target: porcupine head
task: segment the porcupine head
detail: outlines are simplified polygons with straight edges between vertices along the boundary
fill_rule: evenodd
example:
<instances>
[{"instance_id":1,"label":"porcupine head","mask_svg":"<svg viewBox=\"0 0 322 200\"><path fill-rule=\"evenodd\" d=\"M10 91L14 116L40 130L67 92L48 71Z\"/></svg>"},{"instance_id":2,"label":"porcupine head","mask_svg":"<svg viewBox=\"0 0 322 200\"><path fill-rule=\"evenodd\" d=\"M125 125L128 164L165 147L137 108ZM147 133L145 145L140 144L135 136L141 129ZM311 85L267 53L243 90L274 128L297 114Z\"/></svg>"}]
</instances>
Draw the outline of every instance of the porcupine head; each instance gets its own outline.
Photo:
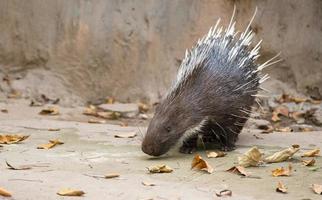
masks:
<instances>
[{"instance_id":1,"label":"porcupine head","mask_svg":"<svg viewBox=\"0 0 322 200\"><path fill-rule=\"evenodd\" d=\"M268 78L268 75L263 75L260 73L262 69L277 62L275 59L278 55L264 63L260 65L256 64L256 59L259 57L260 41L252 48L249 47L254 34L250 28L250 25L256 13L256 11L245 31L239 34L235 32L235 23L232 18L227 28L219 27L220 19L217 22L203 38L199 40L195 46L189 51L187 50L178 72L176 79L174 83L164 98L157 107L155 114L150 123L142 143L142 151L148 155L159 156L166 153L172 148L176 146L180 146L180 151L186 153L191 153L191 150L196 147L196 140L201 137L207 142L218 143L221 148L225 150L232 150L237 137L248 117L260 84Z\"/></svg>"}]
</instances>

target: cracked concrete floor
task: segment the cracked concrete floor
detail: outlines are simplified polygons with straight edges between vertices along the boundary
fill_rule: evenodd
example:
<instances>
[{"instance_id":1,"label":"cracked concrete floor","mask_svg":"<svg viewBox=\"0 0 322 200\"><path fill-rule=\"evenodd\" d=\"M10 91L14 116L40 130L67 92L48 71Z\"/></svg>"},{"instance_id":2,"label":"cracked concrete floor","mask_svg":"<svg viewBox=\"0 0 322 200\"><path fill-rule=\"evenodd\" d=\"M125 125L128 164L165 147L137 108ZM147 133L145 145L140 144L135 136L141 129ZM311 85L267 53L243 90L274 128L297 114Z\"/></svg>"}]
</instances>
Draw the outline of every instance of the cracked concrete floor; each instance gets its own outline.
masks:
<instances>
[{"instance_id":1,"label":"cracked concrete floor","mask_svg":"<svg viewBox=\"0 0 322 200\"><path fill-rule=\"evenodd\" d=\"M28 101L22 100L11 100L0 104L0 108L6 108L9 112L0 114L0 133L21 133L31 135L28 139L19 144L5 145L0 149L0 167L1 171L0 186L12 192L13 196L5 199L70 199L74 197L60 197L55 193L62 188L71 188L83 190L86 194L79 198L86 199L219 199L214 193L227 188L232 191L232 197L228 198L237 200L250 199L321 199L320 195L314 194L310 188L313 183L322 184L322 157L316 158L316 165L319 169L313 171L301 164L299 153L289 162L277 163L255 168L246 169L258 178L244 178L224 171L235 164L239 155L255 145L259 147L266 155L294 144L301 144L301 151L318 147L322 149L322 132L302 132L259 134L257 130L245 129L240 136L237 150L228 153L226 157L220 158L206 159L215 169L214 174L207 174L189 169L193 155L185 155L173 152L164 157L152 158L143 154L140 149L140 136L133 138L114 138L115 133L138 132L138 127L122 127L118 125L106 124L90 124L85 122L85 116L80 115L83 108L60 108L61 116L38 116L41 107L28 107ZM174 169L174 173L164 174L148 174L146 167L157 164L166 164ZM285 167L291 162L293 167L292 177L271 177L271 170L283 166ZM36 149L37 145L46 143L50 139L61 139L65 144L46 150ZM29 170L8 170L5 161L13 165L33 164L33 168ZM282 181L288 188L288 194L282 194L275 192L277 181ZM93 175L103 175L109 173L119 173L121 177L112 179L94 178ZM142 181L156 184L156 186L142 186ZM48 128L60 128L60 131L48 131ZM258 135L263 139L255 139L254 134ZM198 152L205 158L205 151ZM142 126L140 130L146 130Z\"/></svg>"}]
</instances>

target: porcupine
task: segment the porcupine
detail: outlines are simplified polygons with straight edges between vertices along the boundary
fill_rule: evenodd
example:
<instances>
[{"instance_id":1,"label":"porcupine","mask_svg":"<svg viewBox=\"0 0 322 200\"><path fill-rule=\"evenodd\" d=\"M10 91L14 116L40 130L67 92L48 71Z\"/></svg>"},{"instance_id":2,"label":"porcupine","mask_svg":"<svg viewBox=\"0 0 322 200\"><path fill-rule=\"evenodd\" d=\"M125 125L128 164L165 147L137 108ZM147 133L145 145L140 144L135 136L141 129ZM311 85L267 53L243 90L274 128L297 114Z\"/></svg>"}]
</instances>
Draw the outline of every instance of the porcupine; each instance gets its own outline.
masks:
<instances>
[{"instance_id":1,"label":"porcupine","mask_svg":"<svg viewBox=\"0 0 322 200\"><path fill-rule=\"evenodd\" d=\"M142 151L149 155L158 156L164 154L177 144L180 144L180 152L185 153L192 153L196 148L199 137L204 144L217 144L222 150L227 151L233 150L239 134L248 118L257 93L260 89L260 84L270 77L266 74L261 74L262 69L279 61L274 61L278 55L260 65L255 63L259 56L260 40L251 50L250 45L254 34L250 26L256 14L256 10L245 31L240 34L235 33L234 10L233 15L227 28L223 32L223 27L219 27L220 19L217 22L202 39L198 40L197 44L190 50L187 50L178 72L176 80L165 97L156 108L156 112L149 125L145 136L142 143Z\"/></svg>"}]
</instances>

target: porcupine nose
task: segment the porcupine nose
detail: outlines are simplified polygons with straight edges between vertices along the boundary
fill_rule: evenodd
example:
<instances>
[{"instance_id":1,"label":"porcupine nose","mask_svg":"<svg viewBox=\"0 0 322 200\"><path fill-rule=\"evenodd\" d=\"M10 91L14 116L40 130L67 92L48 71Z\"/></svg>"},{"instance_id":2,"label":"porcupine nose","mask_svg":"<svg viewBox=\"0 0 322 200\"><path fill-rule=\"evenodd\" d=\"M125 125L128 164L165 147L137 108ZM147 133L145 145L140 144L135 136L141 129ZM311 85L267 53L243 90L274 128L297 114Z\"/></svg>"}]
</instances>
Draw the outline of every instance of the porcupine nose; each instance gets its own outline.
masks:
<instances>
[{"instance_id":1,"label":"porcupine nose","mask_svg":"<svg viewBox=\"0 0 322 200\"><path fill-rule=\"evenodd\" d=\"M149 155L152 156L160 156L161 154L162 153L158 153L160 152L156 150L152 144L149 144L149 143L145 141L147 140L143 141L141 148L144 153Z\"/></svg>"}]
</instances>

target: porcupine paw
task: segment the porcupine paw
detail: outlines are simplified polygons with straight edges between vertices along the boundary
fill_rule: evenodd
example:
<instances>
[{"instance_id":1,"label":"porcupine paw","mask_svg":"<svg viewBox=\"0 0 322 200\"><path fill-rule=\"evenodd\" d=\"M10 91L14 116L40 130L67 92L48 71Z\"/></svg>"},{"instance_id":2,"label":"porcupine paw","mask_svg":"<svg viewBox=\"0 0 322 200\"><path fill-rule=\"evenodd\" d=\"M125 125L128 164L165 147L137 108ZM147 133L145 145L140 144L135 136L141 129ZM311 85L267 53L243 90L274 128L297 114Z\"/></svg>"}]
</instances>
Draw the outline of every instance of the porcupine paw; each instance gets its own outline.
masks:
<instances>
[{"instance_id":1,"label":"porcupine paw","mask_svg":"<svg viewBox=\"0 0 322 200\"><path fill-rule=\"evenodd\" d=\"M235 145L224 145L226 146L221 146L221 150L226 152L235 150L236 149Z\"/></svg>"},{"instance_id":2,"label":"porcupine paw","mask_svg":"<svg viewBox=\"0 0 322 200\"><path fill-rule=\"evenodd\" d=\"M196 147L190 146L186 146L184 145L180 147L179 152L182 153L187 154L191 154L195 152L196 151Z\"/></svg>"}]
</instances>

